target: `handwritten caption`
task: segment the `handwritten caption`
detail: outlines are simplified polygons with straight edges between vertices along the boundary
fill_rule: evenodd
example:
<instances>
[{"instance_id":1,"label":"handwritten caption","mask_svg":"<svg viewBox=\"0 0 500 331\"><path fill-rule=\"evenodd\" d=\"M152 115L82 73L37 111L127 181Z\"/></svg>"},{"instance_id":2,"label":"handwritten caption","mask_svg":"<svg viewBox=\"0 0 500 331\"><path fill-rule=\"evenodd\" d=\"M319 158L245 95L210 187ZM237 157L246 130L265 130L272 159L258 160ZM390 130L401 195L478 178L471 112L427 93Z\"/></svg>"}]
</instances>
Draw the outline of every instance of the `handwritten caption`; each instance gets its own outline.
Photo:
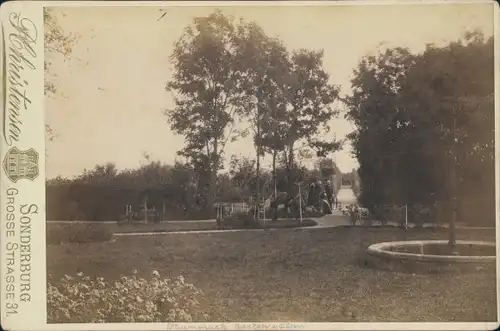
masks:
<instances>
[{"instance_id":1,"label":"handwritten caption","mask_svg":"<svg viewBox=\"0 0 500 331\"><path fill-rule=\"evenodd\" d=\"M11 13L9 16L9 22L14 31L8 35L6 75L9 87L6 93L6 103L4 121L3 133L6 144L11 147L14 142L19 141L22 126L21 111L26 110L32 102L29 97L27 92L28 88L28 81L23 79L23 73L27 70L35 71L36 67L33 63L37 56L34 47L38 39L38 31L36 25L29 19L23 16L19 13Z\"/></svg>"},{"instance_id":2,"label":"handwritten caption","mask_svg":"<svg viewBox=\"0 0 500 331\"><path fill-rule=\"evenodd\" d=\"M168 330L286 330L303 329L305 325L298 323L293 323L288 322L284 323L232 323L228 324L220 323L199 324L195 325L189 325L174 323L169 323L166 328Z\"/></svg>"},{"instance_id":3,"label":"handwritten caption","mask_svg":"<svg viewBox=\"0 0 500 331\"><path fill-rule=\"evenodd\" d=\"M5 189L4 194L4 232L7 240L3 243L6 256L5 272L3 276L4 314L7 316L17 314L21 304L31 302L32 281L32 231L31 224L32 216L38 214L39 207L35 204L20 203L19 190L12 186ZM6 105L4 109L3 135L6 144L10 146L19 141L22 129L22 112L28 109L32 102L28 94L28 81L22 78L26 72L36 70L34 63L37 56L34 48L39 36L37 27L32 21L18 13L10 13L9 22L12 29L6 39L6 65L5 69L8 86L6 93Z\"/></svg>"}]
</instances>

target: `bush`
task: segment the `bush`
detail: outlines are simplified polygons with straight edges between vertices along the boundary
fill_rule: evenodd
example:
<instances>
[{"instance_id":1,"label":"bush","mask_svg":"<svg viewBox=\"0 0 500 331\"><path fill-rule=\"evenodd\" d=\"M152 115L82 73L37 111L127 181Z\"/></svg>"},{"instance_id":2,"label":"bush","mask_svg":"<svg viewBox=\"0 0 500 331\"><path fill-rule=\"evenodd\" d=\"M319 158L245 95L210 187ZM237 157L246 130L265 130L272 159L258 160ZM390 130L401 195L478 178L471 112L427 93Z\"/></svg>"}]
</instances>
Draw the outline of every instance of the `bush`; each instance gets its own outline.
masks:
<instances>
[{"instance_id":1,"label":"bush","mask_svg":"<svg viewBox=\"0 0 500 331\"><path fill-rule=\"evenodd\" d=\"M324 213L320 211L316 210L308 210L306 209L303 213L302 217L309 217L313 218L316 217L320 217L324 216Z\"/></svg>"},{"instance_id":2,"label":"bush","mask_svg":"<svg viewBox=\"0 0 500 331\"><path fill-rule=\"evenodd\" d=\"M372 220L372 218L368 210L357 205L349 205L345 207L344 207L342 211L343 215L345 216L349 216L350 222L352 226L356 226L358 223L371 224Z\"/></svg>"},{"instance_id":3,"label":"bush","mask_svg":"<svg viewBox=\"0 0 500 331\"><path fill-rule=\"evenodd\" d=\"M129 277L123 276L113 283L108 283L101 277L93 279L80 273L75 278L65 275L58 285L48 284L47 301L48 322L67 323L152 322L190 322L194 320L208 320L208 315L194 311L199 304L197 298L203 293L193 285L185 282L182 276L175 279L161 279L158 271L153 271L153 277L150 281L134 276Z\"/></svg>"},{"instance_id":4,"label":"bush","mask_svg":"<svg viewBox=\"0 0 500 331\"><path fill-rule=\"evenodd\" d=\"M64 224L47 224L47 244L54 245L59 245L63 243L82 243L101 242L110 241L113 236L113 233L107 224L90 224L76 223L74 224L66 223Z\"/></svg>"}]
</instances>

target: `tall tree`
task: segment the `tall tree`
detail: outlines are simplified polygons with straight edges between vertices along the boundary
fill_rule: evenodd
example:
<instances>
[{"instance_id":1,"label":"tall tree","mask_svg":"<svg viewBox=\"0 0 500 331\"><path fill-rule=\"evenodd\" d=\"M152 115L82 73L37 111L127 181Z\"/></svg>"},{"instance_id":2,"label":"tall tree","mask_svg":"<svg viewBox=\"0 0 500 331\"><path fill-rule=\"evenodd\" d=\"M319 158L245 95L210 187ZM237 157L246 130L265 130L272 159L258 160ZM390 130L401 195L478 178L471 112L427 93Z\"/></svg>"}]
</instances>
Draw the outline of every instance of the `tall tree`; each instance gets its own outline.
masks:
<instances>
[{"instance_id":1,"label":"tall tree","mask_svg":"<svg viewBox=\"0 0 500 331\"><path fill-rule=\"evenodd\" d=\"M222 165L222 156L227 142L234 140L238 133L236 126L238 116L243 110L241 94L241 84L242 76L236 61L238 57L235 51L235 25L230 17L225 16L218 11L206 17L194 18L193 25L187 27L181 38L176 42L171 58L174 68L173 78L167 84L166 89L174 94L175 108L165 112L170 123L173 131L184 136L185 140L184 148L178 154L208 170L209 174L207 201L206 207L211 209L216 197L216 185L217 175Z\"/></svg>"},{"instance_id":2,"label":"tall tree","mask_svg":"<svg viewBox=\"0 0 500 331\"><path fill-rule=\"evenodd\" d=\"M77 178L82 182L86 183L99 184L109 184L113 182L116 178L118 171L115 164L110 162L102 165L97 165L91 170L84 170L84 173Z\"/></svg>"},{"instance_id":3,"label":"tall tree","mask_svg":"<svg viewBox=\"0 0 500 331\"><path fill-rule=\"evenodd\" d=\"M44 71L45 75L44 90L46 96L53 96L58 92L53 80L55 76L51 70L53 58L56 56L68 57L72 54L74 46L80 37L74 34L66 33L61 27L58 20L58 17L54 10L50 8L44 8L44 51L45 55L44 60ZM53 129L49 125L45 125L46 133L49 140L53 140L55 136Z\"/></svg>"},{"instance_id":4,"label":"tall tree","mask_svg":"<svg viewBox=\"0 0 500 331\"><path fill-rule=\"evenodd\" d=\"M272 155L272 191L271 195L276 198L278 194L278 179L277 168L278 156L283 153L286 145L285 143L285 139L288 132L287 113L286 108L287 104L282 92L276 91L276 93L271 96L270 111L265 114L263 120L261 139L260 142L262 149ZM277 219L278 206L273 203L273 220Z\"/></svg>"},{"instance_id":5,"label":"tall tree","mask_svg":"<svg viewBox=\"0 0 500 331\"><path fill-rule=\"evenodd\" d=\"M286 112L286 101L284 93L286 89L285 83L290 72L290 65L287 50L279 39L268 37L260 27L254 23L240 25L238 31L238 53L241 57L238 61L245 78L242 85L247 105L245 115L250 121L253 132L253 138L256 149L256 169L257 183L255 201L259 207L261 199L260 158L271 148L273 155L273 173L275 173L275 162L277 151L282 150L281 143L284 137L275 135L284 132L280 130L279 121Z\"/></svg>"},{"instance_id":6,"label":"tall tree","mask_svg":"<svg viewBox=\"0 0 500 331\"><path fill-rule=\"evenodd\" d=\"M256 161L248 158L238 158L234 156L231 158L230 165L229 174L231 178L231 184L235 187L239 188L240 197L240 201L249 201L249 197L255 198L254 194L257 186L256 165Z\"/></svg>"},{"instance_id":7,"label":"tall tree","mask_svg":"<svg viewBox=\"0 0 500 331\"><path fill-rule=\"evenodd\" d=\"M388 50L376 56L369 56L362 59L354 73L354 77L351 82L353 89L352 94L346 97L344 101L347 105L348 111L346 115L355 125L355 131L349 135L353 145L354 154L360 165L359 173L362 183L360 202L373 211L379 204L401 203L397 200L402 198L399 193L398 179L396 175L397 162L406 150L401 147L401 133L406 129L405 114L402 107L398 105L398 97L400 90L400 80L414 61L412 54L406 49L397 48Z\"/></svg>"},{"instance_id":8,"label":"tall tree","mask_svg":"<svg viewBox=\"0 0 500 331\"><path fill-rule=\"evenodd\" d=\"M419 56L404 81L402 97L413 118L418 118L420 131L426 128L425 134L427 138L426 151L434 161L434 178L441 178L445 185L439 187L439 198L447 204L447 217L452 230L455 221L466 216L467 211L475 208L465 207L472 201L480 202L481 208L474 211L481 212L488 218L493 219L494 205L492 198L485 195L486 191L493 197L494 170L493 169L494 111L493 96L494 86L493 37L486 40L480 32L469 32L462 39L443 47L428 46L425 52ZM450 244L455 242L454 231L450 231ZM423 106L427 110L425 118L418 110ZM414 86L415 82L421 86L417 90ZM476 176L480 171L483 176ZM479 195L483 198L475 200ZM483 181L481 177L489 179Z\"/></svg>"},{"instance_id":9,"label":"tall tree","mask_svg":"<svg viewBox=\"0 0 500 331\"><path fill-rule=\"evenodd\" d=\"M288 114L289 117L287 135L285 140L286 144L284 152L289 185L288 189L290 193L294 188L293 168L295 167L295 154L298 142L303 141L309 141L320 132L329 131L329 127L328 122L339 113L333 109L332 105L338 98L338 87L329 83L329 76L323 67L323 51L313 51L302 49L293 53L290 60L292 69L291 67L286 95L289 101Z\"/></svg>"},{"instance_id":10,"label":"tall tree","mask_svg":"<svg viewBox=\"0 0 500 331\"><path fill-rule=\"evenodd\" d=\"M413 205L420 204L429 205L439 202L447 212L441 216L447 221L455 220L458 206L465 204L464 192L474 191L476 196L486 190L491 192L491 185L470 174L483 171L483 176L493 182L493 114L493 39L485 40L479 33L470 33L464 39L442 47L429 45L423 54L414 55L403 49L391 49L376 57L367 57L359 64L353 80L353 93L345 100L349 110L348 115L353 121L357 129L351 134L355 154L360 164L361 200L370 209L377 205L393 203ZM486 198L490 206L486 208L493 216L491 199ZM450 232L450 243L454 242L453 232ZM458 208L463 211L475 208Z\"/></svg>"}]
</instances>

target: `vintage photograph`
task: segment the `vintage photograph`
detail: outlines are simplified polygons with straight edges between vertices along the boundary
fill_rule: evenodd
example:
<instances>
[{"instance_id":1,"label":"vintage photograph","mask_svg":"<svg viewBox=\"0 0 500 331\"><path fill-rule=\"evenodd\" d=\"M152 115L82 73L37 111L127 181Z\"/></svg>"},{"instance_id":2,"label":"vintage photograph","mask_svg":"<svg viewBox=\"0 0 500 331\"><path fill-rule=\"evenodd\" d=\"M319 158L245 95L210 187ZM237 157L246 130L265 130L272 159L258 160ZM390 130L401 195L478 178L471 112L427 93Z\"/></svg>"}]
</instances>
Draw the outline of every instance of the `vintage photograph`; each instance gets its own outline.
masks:
<instances>
[{"instance_id":1,"label":"vintage photograph","mask_svg":"<svg viewBox=\"0 0 500 331\"><path fill-rule=\"evenodd\" d=\"M279 322L286 330L286 323L332 322L497 322L495 213L494 3L474 3L363 5L259 5L139 6L65 6L44 8L46 167L47 323L226 322Z\"/></svg>"}]
</instances>

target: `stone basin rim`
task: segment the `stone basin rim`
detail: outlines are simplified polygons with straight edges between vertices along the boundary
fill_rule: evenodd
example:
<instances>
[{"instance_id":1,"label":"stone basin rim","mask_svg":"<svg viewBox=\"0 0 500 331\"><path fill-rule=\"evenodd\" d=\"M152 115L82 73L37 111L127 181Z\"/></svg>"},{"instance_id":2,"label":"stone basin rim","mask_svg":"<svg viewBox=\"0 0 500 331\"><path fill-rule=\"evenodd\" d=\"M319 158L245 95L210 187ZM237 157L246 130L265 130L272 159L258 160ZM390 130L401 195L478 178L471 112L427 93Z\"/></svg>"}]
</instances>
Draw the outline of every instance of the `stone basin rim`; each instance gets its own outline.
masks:
<instances>
[{"instance_id":1,"label":"stone basin rim","mask_svg":"<svg viewBox=\"0 0 500 331\"><path fill-rule=\"evenodd\" d=\"M447 245L449 240L415 240L413 241L401 241L385 242L374 244L368 247L367 251L369 255L387 258L394 260L409 260L425 262L441 262L464 263L492 263L496 261L496 256L486 256L444 255L424 254L390 251L387 249L394 247L429 245ZM483 241L456 240L456 244L462 246L472 245L473 246L477 246L496 247L495 242Z\"/></svg>"}]
</instances>

